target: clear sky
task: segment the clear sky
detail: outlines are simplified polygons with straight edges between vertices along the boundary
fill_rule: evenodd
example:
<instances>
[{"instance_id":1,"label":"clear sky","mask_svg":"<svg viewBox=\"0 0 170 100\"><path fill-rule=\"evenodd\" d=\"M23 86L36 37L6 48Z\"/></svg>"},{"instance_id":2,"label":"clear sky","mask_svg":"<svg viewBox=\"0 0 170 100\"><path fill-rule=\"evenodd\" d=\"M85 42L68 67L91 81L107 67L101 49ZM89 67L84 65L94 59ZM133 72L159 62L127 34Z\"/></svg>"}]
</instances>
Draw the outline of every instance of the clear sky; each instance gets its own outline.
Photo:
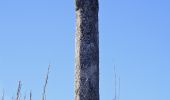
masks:
<instances>
[{"instance_id":1,"label":"clear sky","mask_svg":"<svg viewBox=\"0 0 170 100\"><path fill-rule=\"evenodd\" d=\"M27 94L32 90L34 100L41 100L41 95L48 64L52 64L51 72L49 76L49 81L47 89L47 100L73 100L74 94L74 47L75 23L74 0L0 0L0 94L2 94L2 90L5 89L5 100L11 100L12 96L16 96L17 81L22 80L22 95ZM169 90L170 92L170 13L170 0L100 0L100 12L99 16L100 32L100 96L101 100L113 100L114 96L114 64L121 79L120 85L120 100L170 100Z\"/></svg>"}]
</instances>

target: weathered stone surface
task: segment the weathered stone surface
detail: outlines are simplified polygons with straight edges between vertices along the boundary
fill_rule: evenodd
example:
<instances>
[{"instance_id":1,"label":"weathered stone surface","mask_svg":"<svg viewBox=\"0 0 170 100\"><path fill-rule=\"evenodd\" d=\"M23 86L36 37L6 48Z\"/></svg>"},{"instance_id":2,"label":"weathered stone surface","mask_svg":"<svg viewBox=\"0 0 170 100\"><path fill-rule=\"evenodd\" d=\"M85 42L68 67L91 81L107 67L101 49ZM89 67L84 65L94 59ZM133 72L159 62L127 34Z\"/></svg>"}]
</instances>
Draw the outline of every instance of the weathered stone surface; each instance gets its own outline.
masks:
<instances>
[{"instance_id":1,"label":"weathered stone surface","mask_svg":"<svg viewBox=\"0 0 170 100\"><path fill-rule=\"evenodd\" d=\"M98 4L98 0L77 0L75 1L76 9L76 35L75 42L76 42L75 57L75 100L99 100L99 41L98 22L98 12L99 8Z\"/></svg>"}]
</instances>

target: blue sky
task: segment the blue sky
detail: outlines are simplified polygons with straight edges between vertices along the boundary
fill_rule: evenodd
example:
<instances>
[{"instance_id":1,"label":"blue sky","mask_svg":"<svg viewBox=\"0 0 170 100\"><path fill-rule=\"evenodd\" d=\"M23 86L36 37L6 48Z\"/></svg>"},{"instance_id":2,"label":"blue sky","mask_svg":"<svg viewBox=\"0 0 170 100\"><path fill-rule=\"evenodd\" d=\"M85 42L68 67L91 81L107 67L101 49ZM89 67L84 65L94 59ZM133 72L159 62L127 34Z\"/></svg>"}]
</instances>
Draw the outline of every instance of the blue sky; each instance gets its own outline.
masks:
<instances>
[{"instance_id":1,"label":"blue sky","mask_svg":"<svg viewBox=\"0 0 170 100\"><path fill-rule=\"evenodd\" d=\"M12 96L16 96L17 81L22 80L22 95L28 94L31 89L33 93L33 99L36 100L41 99L42 88L44 83L44 80L48 65L50 62L52 65L51 72L49 76L49 81L47 91L47 100L53 100L57 99L64 100L73 100L74 82L74 47L75 23L74 0L6 0L1 0L0 3L0 76L0 92L2 95L2 90L5 90L5 100L11 100ZM100 0L99 26L100 36L100 96L101 100L113 100L114 96L114 65L116 66L117 72L120 77L120 100L170 100L169 90L170 91L170 44L170 1L168 0Z\"/></svg>"}]
</instances>

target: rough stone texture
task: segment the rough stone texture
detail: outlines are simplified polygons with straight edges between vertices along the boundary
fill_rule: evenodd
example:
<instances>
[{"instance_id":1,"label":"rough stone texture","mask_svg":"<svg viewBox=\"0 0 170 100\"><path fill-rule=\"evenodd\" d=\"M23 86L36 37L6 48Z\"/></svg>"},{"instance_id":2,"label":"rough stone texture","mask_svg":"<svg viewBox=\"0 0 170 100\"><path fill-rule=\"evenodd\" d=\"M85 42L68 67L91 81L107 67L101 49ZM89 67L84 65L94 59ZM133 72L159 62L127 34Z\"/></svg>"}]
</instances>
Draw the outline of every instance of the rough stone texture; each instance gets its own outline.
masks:
<instances>
[{"instance_id":1,"label":"rough stone texture","mask_svg":"<svg viewBox=\"0 0 170 100\"><path fill-rule=\"evenodd\" d=\"M75 42L76 40L75 59L75 97L74 95L75 100L99 100L99 41L98 22L98 12L99 8L98 4L98 0L77 0L75 1L76 9L76 35Z\"/></svg>"}]
</instances>

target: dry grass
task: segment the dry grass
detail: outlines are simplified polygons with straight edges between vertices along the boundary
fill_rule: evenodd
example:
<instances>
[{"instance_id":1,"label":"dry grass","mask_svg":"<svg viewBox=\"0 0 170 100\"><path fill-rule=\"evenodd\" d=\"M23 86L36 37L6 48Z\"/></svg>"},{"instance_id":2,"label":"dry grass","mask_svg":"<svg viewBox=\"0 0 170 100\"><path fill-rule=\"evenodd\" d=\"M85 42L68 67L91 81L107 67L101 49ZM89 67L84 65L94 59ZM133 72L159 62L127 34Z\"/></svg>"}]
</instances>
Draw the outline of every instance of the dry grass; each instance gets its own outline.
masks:
<instances>
[{"instance_id":1,"label":"dry grass","mask_svg":"<svg viewBox=\"0 0 170 100\"><path fill-rule=\"evenodd\" d=\"M23 98L23 100L26 100L26 93Z\"/></svg>"},{"instance_id":2,"label":"dry grass","mask_svg":"<svg viewBox=\"0 0 170 100\"><path fill-rule=\"evenodd\" d=\"M50 71L51 65L49 64L48 68L45 79L45 82L43 86L42 96L42 100L46 100L46 90L48 82L49 75ZM21 96L21 89L22 85L20 80L18 83L18 85L15 99L14 98L13 96L12 99L12 100L22 100L26 100L26 93L24 96ZM30 91L29 96L29 98L27 99L32 100L32 91ZM4 100L4 91L3 89L3 93L1 99L2 100ZM20 98L22 97L22 99Z\"/></svg>"},{"instance_id":3,"label":"dry grass","mask_svg":"<svg viewBox=\"0 0 170 100\"><path fill-rule=\"evenodd\" d=\"M115 90L114 99L112 100L120 100L120 75L119 77L116 70L116 66L114 64L114 75L115 81L114 85L115 87L114 92ZM117 82L118 83L118 87L117 84ZM118 79L118 82L117 81ZM118 88L118 91L117 89Z\"/></svg>"},{"instance_id":4,"label":"dry grass","mask_svg":"<svg viewBox=\"0 0 170 100\"><path fill-rule=\"evenodd\" d=\"M32 92L30 90L30 100L32 100Z\"/></svg>"},{"instance_id":5,"label":"dry grass","mask_svg":"<svg viewBox=\"0 0 170 100\"><path fill-rule=\"evenodd\" d=\"M1 100L4 100L4 95L5 93L3 89L3 92Z\"/></svg>"},{"instance_id":6,"label":"dry grass","mask_svg":"<svg viewBox=\"0 0 170 100\"><path fill-rule=\"evenodd\" d=\"M45 81L45 83L43 87L42 100L46 100L46 90L48 81L48 77L50 72L50 69L51 65L49 63L49 65L46 76Z\"/></svg>"},{"instance_id":7,"label":"dry grass","mask_svg":"<svg viewBox=\"0 0 170 100\"><path fill-rule=\"evenodd\" d=\"M21 99L20 98L21 88L21 81L19 81L17 90L16 99L17 100Z\"/></svg>"}]
</instances>

